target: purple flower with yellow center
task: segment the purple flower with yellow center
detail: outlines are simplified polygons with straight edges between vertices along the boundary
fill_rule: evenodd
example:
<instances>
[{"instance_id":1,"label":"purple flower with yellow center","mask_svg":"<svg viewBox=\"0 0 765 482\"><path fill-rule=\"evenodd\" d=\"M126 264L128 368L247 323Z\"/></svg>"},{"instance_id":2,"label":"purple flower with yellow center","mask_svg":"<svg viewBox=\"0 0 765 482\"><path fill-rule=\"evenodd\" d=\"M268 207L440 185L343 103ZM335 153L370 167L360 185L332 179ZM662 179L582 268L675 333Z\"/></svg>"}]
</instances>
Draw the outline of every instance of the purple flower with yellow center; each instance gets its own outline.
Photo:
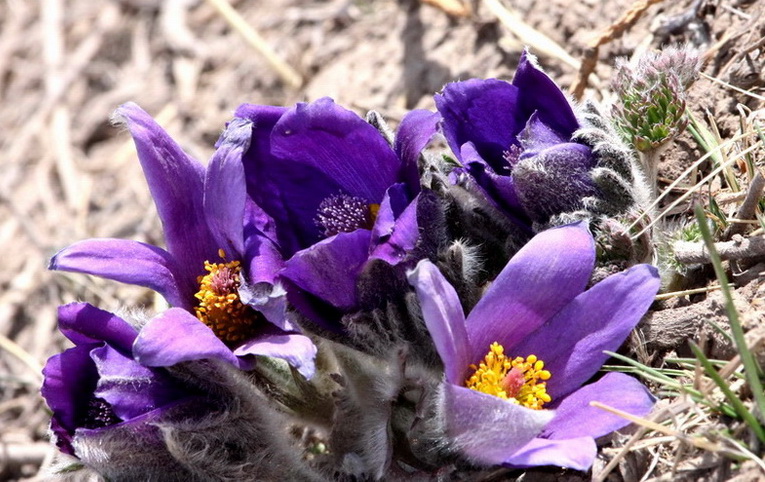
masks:
<instances>
[{"instance_id":1,"label":"purple flower with yellow center","mask_svg":"<svg viewBox=\"0 0 765 482\"><path fill-rule=\"evenodd\" d=\"M135 241L116 239L90 239L76 243L56 254L51 261L51 269L85 273L151 288L163 295L172 307L154 318L142 329L134 347L135 358L146 366L168 366L185 361L209 358L221 359L244 369L252 369L255 354L285 359L307 377L313 374L316 348L287 317L285 293L276 280L276 274L283 266L282 258L273 242L272 221L247 195L241 154L249 147L251 126L246 119L237 119L230 123L218 142L216 151L206 168L186 154L152 118L135 104L121 105L114 117L125 122L133 137L141 164L163 226L167 250Z\"/></svg>"},{"instance_id":2,"label":"purple flower with yellow center","mask_svg":"<svg viewBox=\"0 0 765 482\"><path fill-rule=\"evenodd\" d=\"M413 111L404 118L392 143L375 127L354 113L337 105L329 97L288 108L244 104L236 112L237 119L251 121L252 139L243 157L248 194L273 220L277 245L287 262L281 275L291 284L290 301L323 327L336 331L340 329L327 313L347 312L357 307L356 283L359 272L370 259L380 259L394 266L405 259L417 241L416 198L420 189L417 163L421 151L435 133L438 115L425 111Z\"/></svg>"},{"instance_id":3,"label":"purple flower with yellow center","mask_svg":"<svg viewBox=\"0 0 765 482\"><path fill-rule=\"evenodd\" d=\"M41 392L52 412L51 429L57 445L62 452L86 459L92 453L85 448L89 442L94 442L118 431L126 438L128 433L140 438L146 446L153 445L153 451L163 448L161 433L155 424L167 410L195 397L191 391L183 387L160 369L153 369L138 364L132 357L132 346L138 331L121 318L85 303L74 303L59 307L59 327L63 334L74 343L74 347L50 358L43 370L44 380Z\"/></svg>"},{"instance_id":4,"label":"purple flower with yellow center","mask_svg":"<svg viewBox=\"0 0 765 482\"><path fill-rule=\"evenodd\" d=\"M570 140L580 125L569 101L557 85L539 68L528 53L523 52L512 83L494 79L475 79L447 84L441 94L435 96L436 107L443 117L442 131L462 167L455 172L465 174L463 181L472 186L519 225L528 227L529 221L545 223L554 215L584 209L583 199L599 195L599 191L589 172L597 164L590 147Z\"/></svg>"},{"instance_id":5,"label":"purple flower with yellow center","mask_svg":"<svg viewBox=\"0 0 765 482\"><path fill-rule=\"evenodd\" d=\"M649 307L660 285L656 268L643 264L611 276L586 290L595 260L594 241L584 223L546 230L537 235L514 256L466 318L456 292L432 263L422 260L410 275L410 282L417 291L425 322L444 365L445 378L441 386L447 438L463 454L478 464L520 467L553 465L585 470L590 467L596 455L595 439L627 425L626 420L590 406L590 402L597 401L638 416L647 415L655 400L640 382L624 373L610 373L591 381L608 357L603 351L617 350Z\"/></svg>"}]
</instances>

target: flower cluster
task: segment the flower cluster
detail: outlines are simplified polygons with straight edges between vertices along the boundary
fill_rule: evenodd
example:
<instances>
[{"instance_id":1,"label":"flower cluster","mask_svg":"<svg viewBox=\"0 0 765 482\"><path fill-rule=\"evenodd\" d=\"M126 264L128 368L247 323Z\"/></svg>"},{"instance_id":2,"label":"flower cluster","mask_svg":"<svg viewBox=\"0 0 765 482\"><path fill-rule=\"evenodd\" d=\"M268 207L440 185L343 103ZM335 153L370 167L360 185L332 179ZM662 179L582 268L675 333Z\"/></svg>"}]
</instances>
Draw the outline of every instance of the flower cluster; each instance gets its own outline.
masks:
<instances>
[{"instance_id":1,"label":"flower cluster","mask_svg":"<svg viewBox=\"0 0 765 482\"><path fill-rule=\"evenodd\" d=\"M394 133L374 111L365 119L325 98L290 108L242 104L226 127L208 164L189 157L151 117L133 103L120 106L114 117L130 131L164 230L166 249L123 239L87 239L63 249L51 259L50 269L89 274L149 288L163 296L169 307L150 314L117 316L85 303L66 304L59 311L59 329L75 346L47 361L42 393L52 411L51 432L68 470L89 469L113 480L162 479L339 480L420 479L451 474L462 477L485 470L553 465L587 471L597 454L596 439L623 427L629 422L589 405L594 400L638 416L649 414L655 399L639 381L622 373L599 373L609 350L617 350L648 309L660 285L655 268L636 264L595 283L596 243L592 233L607 218L631 210L642 182L629 150L614 138L608 121L591 109L578 111L528 54L522 56L514 81L470 80L447 85L436 97L437 112L420 110L407 113Z\"/></svg>"}]
</instances>

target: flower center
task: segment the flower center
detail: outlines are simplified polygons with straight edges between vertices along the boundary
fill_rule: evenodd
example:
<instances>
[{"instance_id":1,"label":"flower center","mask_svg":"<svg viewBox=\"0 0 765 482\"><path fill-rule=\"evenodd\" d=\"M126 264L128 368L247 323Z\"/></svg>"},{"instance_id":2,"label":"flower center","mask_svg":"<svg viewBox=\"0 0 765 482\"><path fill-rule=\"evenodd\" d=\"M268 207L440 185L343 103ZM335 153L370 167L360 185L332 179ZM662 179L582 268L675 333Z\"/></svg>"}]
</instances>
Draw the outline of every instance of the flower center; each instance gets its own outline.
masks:
<instances>
[{"instance_id":1,"label":"flower center","mask_svg":"<svg viewBox=\"0 0 765 482\"><path fill-rule=\"evenodd\" d=\"M91 429L95 429L114 425L122 421L114 412L110 404L103 399L96 397L92 397L88 402L84 419L81 425L85 428Z\"/></svg>"},{"instance_id":2,"label":"flower center","mask_svg":"<svg viewBox=\"0 0 765 482\"><path fill-rule=\"evenodd\" d=\"M211 263L205 260L205 270L209 273L198 278L200 289L194 296L199 300L198 306L194 308L197 318L213 330L216 336L225 343L230 344L242 341L250 336L256 327L257 313L251 308L241 302L238 291L240 284L240 262L235 260L227 263ZM225 259L225 253L221 249L218 254Z\"/></svg>"},{"instance_id":3,"label":"flower center","mask_svg":"<svg viewBox=\"0 0 765 482\"><path fill-rule=\"evenodd\" d=\"M523 149L517 145L511 145L507 150L503 151L503 158L508 164L512 168L519 162L521 154L523 153Z\"/></svg>"},{"instance_id":4,"label":"flower center","mask_svg":"<svg viewBox=\"0 0 765 482\"><path fill-rule=\"evenodd\" d=\"M550 372L544 369L544 362L531 355L525 358L521 357L510 359L505 356L503 346L495 342L490 346L490 350L478 367L470 365L471 369L475 370L474 374L466 380L465 384L468 388L502 398L514 403L533 409L541 409L545 403L549 403L551 398L546 391L546 382L551 376Z\"/></svg>"},{"instance_id":5,"label":"flower center","mask_svg":"<svg viewBox=\"0 0 765 482\"><path fill-rule=\"evenodd\" d=\"M362 198L341 194L336 194L326 198L320 203L315 220L316 225L320 227L326 237L333 236L341 232L352 232L359 228L371 229L379 211L379 204L369 204Z\"/></svg>"}]
</instances>

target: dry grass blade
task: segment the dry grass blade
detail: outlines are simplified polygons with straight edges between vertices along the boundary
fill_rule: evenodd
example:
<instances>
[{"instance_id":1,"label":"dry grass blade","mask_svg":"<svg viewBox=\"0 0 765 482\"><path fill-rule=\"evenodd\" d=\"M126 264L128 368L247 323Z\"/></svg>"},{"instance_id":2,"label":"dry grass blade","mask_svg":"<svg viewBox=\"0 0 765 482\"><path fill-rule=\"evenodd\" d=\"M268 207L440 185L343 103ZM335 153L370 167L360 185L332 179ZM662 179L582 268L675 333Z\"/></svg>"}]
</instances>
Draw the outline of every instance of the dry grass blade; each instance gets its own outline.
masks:
<instances>
[{"instance_id":1,"label":"dry grass blade","mask_svg":"<svg viewBox=\"0 0 765 482\"><path fill-rule=\"evenodd\" d=\"M458 17L467 17L471 15L472 11L469 5L459 0L422 0L424 3L429 4L438 8L450 15Z\"/></svg>"},{"instance_id":2,"label":"dry grass blade","mask_svg":"<svg viewBox=\"0 0 765 482\"><path fill-rule=\"evenodd\" d=\"M641 222L642 218L649 215L652 210L660 204L660 202L688 176L711 157L725 148L734 146L736 142L750 136L750 133L742 133L719 144L702 156L690 166L686 169L667 187L663 191L645 210L628 228L630 230L636 227ZM700 182L685 191L687 193L696 192L694 191L704 183Z\"/></svg>"},{"instance_id":3,"label":"dry grass blade","mask_svg":"<svg viewBox=\"0 0 765 482\"><path fill-rule=\"evenodd\" d=\"M705 293L720 289L720 286L710 286L699 288L658 294L655 298L656 301L664 300L676 297L685 296L696 294Z\"/></svg>"},{"instance_id":4,"label":"dry grass blade","mask_svg":"<svg viewBox=\"0 0 765 482\"><path fill-rule=\"evenodd\" d=\"M644 439L645 434L651 430L647 427L641 426L622 447L621 449L600 472L593 474L593 482L601 482L605 481L610 473L615 469L630 450L634 449L645 448L648 443ZM670 416L672 412L678 412L686 410L693 405L691 401L683 401L666 407L656 412L651 415L651 420L659 420L664 419ZM676 437L673 435L662 437L655 437L649 440L651 444L660 444L675 441ZM647 470L646 475L650 474L652 470Z\"/></svg>"},{"instance_id":5,"label":"dry grass blade","mask_svg":"<svg viewBox=\"0 0 765 482\"><path fill-rule=\"evenodd\" d=\"M623 418L642 427L667 435L675 437L683 442L703 450L716 452L722 448L717 444L703 437L689 437L677 431L664 426L651 420L636 416L629 413L593 400L590 405L608 412Z\"/></svg>"},{"instance_id":6,"label":"dry grass blade","mask_svg":"<svg viewBox=\"0 0 765 482\"><path fill-rule=\"evenodd\" d=\"M241 34L249 44L265 57L275 71L278 73L285 83L293 88L298 88L304 83L301 75L279 57L255 29L225 0L207 0L207 2L215 8L233 28Z\"/></svg>"},{"instance_id":7,"label":"dry grass blade","mask_svg":"<svg viewBox=\"0 0 765 482\"><path fill-rule=\"evenodd\" d=\"M15 342L0 333L0 349L1 349L12 355L24 363L30 370L30 371L37 379L42 380L42 365L32 356Z\"/></svg>"},{"instance_id":8,"label":"dry grass blade","mask_svg":"<svg viewBox=\"0 0 765 482\"><path fill-rule=\"evenodd\" d=\"M638 233L633 236L632 239L637 239L653 227L658 222L678 205L684 201L727 167L734 164L740 158L760 147L761 143L759 142L746 149L719 166L702 179L699 182L664 209L652 222ZM678 177L678 181L683 178L690 172L692 168L707 159L712 151L701 157L691 168ZM645 214L651 210L663 196L659 196L655 202L647 209ZM629 229L635 228L642 216L631 225ZM730 140L720 145L731 143L734 140ZM665 190L665 194L673 187L671 186Z\"/></svg>"},{"instance_id":9,"label":"dry grass blade","mask_svg":"<svg viewBox=\"0 0 765 482\"><path fill-rule=\"evenodd\" d=\"M519 38L521 42L529 46L534 52L557 59L577 70L580 68L580 63L556 42L541 32L535 29L523 21L522 17L516 12L506 7L498 0L484 0L484 3L487 7L499 20L503 25Z\"/></svg>"},{"instance_id":10,"label":"dry grass blade","mask_svg":"<svg viewBox=\"0 0 765 482\"><path fill-rule=\"evenodd\" d=\"M740 93L761 101L765 101L765 97L746 90L742 89L722 80L719 79L713 76L708 75L702 72L700 75L705 78L713 82Z\"/></svg>"}]
</instances>

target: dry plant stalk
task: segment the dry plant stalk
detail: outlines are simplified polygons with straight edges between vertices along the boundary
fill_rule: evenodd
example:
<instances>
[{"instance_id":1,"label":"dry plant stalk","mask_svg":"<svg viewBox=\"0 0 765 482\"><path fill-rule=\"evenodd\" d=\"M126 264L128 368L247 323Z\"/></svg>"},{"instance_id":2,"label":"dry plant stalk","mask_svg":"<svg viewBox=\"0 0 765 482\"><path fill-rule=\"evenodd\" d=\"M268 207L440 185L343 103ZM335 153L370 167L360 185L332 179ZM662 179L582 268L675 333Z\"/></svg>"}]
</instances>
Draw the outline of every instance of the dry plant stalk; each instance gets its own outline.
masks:
<instances>
[{"instance_id":1,"label":"dry plant stalk","mask_svg":"<svg viewBox=\"0 0 765 482\"><path fill-rule=\"evenodd\" d=\"M284 81L288 85L293 88L298 88L303 84L303 80L300 74L279 57L260 35L226 0L207 0L224 18L232 27L244 37L246 41L264 57Z\"/></svg>"},{"instance_id":2,"label":"dry plant stalk","mask_svg":"<svg viewBox=\"0 0 765 482\"><path fill-rule=\"evenodd\" d=\"M556 42L541 32L535 29L524 22L519 14L501 4L499 0L484 0L484 3L489 9L507 29L517 36L522 43L530 47L534 51L557 59L561 61L575 69L580 69L580 63L574 58L561 46Z\"/></svg>"},{"instance_id":3,"label":"dry plant stalk","mask_svg":"<svg viewBox=\"0 0 765 482\"><path fill-rule=\"evenodd\" d=\"M431 5L442 10L449 15L457 17L467 17L471 15L472 11L469 4L467 4L459 0L422 0L423 3Z\"/></svg>"},{"instance_id":4,"label":"dry plant stalk","mask_svg":"<svg viewBox=\"0 0 765 482\"><path fill-rule=\"evenodd\" d=\"M577 99L581 99L586 85L586 80L594 71L597 61L599 51L599 47L619 37L638 20L649 7L664 0L637 0L618 20L608 27L588 45L584 52L577 76L570 89L571 94Z\"/></svg>"},{"instance_id":5,"label":"dry plant stalk","mask_svg":"<svg viewBox=\"0 0 765 482\"><path fill-rule=\"evenodd\" d=\"M741 260L757 258L765 255L765 236L758 236L745 238L740 235L734 235L732 241L715 243L715 246L723 260ZM703 243L678 241L674 246L675 255L678 261L684 264L707 264L711 262L711 258Z\"/></svg>"},{"instance_id":6,"label":"dry plant stalk","mask_svg":"<svg viewBox=\"0 0 765 482\"><path fill-rule=\"evenodd\" d=\"M748 220L755 219L757 207L760 199L765 188L765 178L759 170L750 183L748 191L744 200L736 213L735 218L743 220ZM737 234L742 234L746 228L746 223L731 223L723 235L723 239L730 239Z\"/></svg>"}]
</instances>

